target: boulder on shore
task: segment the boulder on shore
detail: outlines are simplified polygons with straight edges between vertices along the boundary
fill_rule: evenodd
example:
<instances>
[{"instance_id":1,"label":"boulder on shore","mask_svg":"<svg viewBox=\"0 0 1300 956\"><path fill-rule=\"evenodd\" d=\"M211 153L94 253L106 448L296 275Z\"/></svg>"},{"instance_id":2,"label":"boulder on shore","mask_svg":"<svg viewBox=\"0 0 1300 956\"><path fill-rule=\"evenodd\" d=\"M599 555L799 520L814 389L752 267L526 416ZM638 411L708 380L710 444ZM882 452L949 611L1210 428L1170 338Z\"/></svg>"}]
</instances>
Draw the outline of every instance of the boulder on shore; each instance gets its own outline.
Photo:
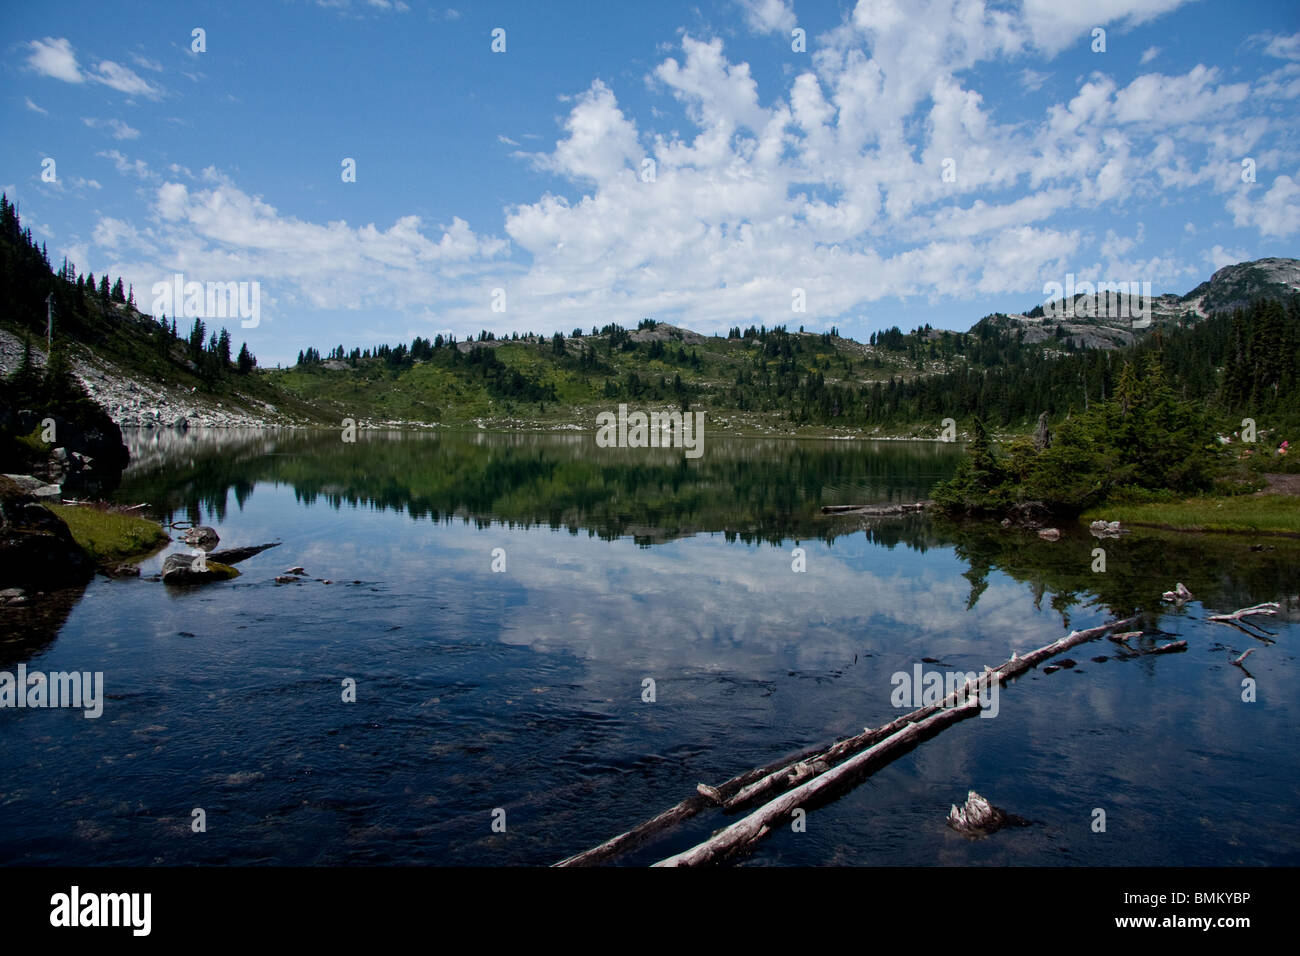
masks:
<instances>
[{"instance_id":1,"label":"boulder on shore","mask_svg":"<svg viewBox=\"0 0 1300 956\"><path fill-rule=\"evenodd\" d=\"M76 542L65 522L41 504L19 484L6 476L0 476L0 584L47 590L86 583L94 574L95 563Z\"/></svg>"},{"instance_id":2,"label":"boulder on shore","mask_svg":"<svg viewBox=\"0 0 1300 956\"><path fill-rule=\"evenodd\" d=\"M2 477L10 479L26 493L37 499L46 499L56 501L61 500L61 489L58 484L46 483L39 478L31 475L6 474Z\"/></svg>"}]
</instances>

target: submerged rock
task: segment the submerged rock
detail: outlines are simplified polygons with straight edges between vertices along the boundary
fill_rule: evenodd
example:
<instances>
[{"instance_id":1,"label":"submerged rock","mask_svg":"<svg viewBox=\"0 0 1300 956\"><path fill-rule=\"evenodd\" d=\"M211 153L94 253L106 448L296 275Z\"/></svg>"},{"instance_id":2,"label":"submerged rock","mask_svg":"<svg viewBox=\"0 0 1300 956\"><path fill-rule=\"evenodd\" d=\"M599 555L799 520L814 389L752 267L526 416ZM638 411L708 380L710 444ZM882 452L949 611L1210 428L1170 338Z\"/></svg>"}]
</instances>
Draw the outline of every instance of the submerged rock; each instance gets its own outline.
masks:
<instances>
[{"instance_id":1,"label":"submerged rock","mask_svg":"<svg viewBox=\"0 0 1300 956\"><path fill-rule=\"evenodd\" d=\"M1055 528L1044 528L1038 532L1039 537L1051 541L1059 540L1061 537L1061 532Z\"/></svg>"}]
</instances>

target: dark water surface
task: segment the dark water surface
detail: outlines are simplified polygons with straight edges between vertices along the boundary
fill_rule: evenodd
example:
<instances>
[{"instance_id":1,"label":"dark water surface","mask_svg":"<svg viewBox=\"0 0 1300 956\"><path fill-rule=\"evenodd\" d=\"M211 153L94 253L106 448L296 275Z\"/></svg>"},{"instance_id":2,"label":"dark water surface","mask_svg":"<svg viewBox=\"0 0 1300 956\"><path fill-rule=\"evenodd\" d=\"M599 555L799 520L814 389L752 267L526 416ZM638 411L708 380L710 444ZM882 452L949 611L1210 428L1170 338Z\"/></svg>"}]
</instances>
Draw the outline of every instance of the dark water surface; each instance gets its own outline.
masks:
<instances>
[{"instance_id":1,"label":"dark water surface","mask_svg":"<svg viewBox=\"0 0 1300 956\"><path fill-rule=\"evenodd\" d=\"M237 581L181 590L150 580L164 555L147 560L141 580L94 579L58 626L0 646L0 669L103 671L108 699L99 720L72 710L0 710L0 863L547 864L635 825L709 782L895 718L891 676L931 657L936 671L976 670L1112 616L1146 608L1146 629L1188 640L1187 653L1122 657L1107 639L1074 649L1075 669L1032 673L1002 690L997 718L962 721L880 771L840 800L809 811L805 833L781 827L741 864L1300 864L1297 660L1300 542L1273 539L1275 550L1251 551L1254 540L1139 533L1102 543L1075 529L1058 543L995 527L946 525L921 516L876 522L820 516L821 504L914 501L956 466L958 448L932 444L714 439L692 462L671 451L597 449L591 435L365 435L349 446L332 433L140 433L117 500L149 503L160 518L212 523L226 548L278 540L283 544L242 563ZM945 826L947 810L972 788L1033 825L971 842ZM1203 617L1273 599L1284 603L1270 645ZM707 813L624 861L643 864L689 846L729 820ZM1182 580L1199 599L1180 610L1161 609L1159 594ZM1247 648L1258 701L1242 702L1244 672L1229 662ZM303 584L277 585L273 577L296 564L309 572ZM206 811L207 833L191 832L192 809ZM505 809L506 833L492 832L493 808ZM1107 571L1091 571L1097 546L1106 548ZM342 702L344 679L356 680L356 703ZM1092 832L1095 808L1106 811L1106 832ZM644 680L655 681L655 703L642 701ZM807 571L791 570L800 547Z\"/></svg>"}]
</instances>

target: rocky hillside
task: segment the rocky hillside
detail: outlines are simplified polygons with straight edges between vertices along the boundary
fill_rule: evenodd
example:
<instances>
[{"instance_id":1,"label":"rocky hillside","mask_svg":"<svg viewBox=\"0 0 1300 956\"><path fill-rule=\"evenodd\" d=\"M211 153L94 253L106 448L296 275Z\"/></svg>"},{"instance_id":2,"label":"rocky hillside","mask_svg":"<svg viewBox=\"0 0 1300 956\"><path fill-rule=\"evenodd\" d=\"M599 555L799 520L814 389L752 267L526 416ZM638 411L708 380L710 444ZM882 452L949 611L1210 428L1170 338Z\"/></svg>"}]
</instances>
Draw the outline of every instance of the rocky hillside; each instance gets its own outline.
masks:
<instances>
[{"instance_id":1,"label":"rocky hillside","mask_svg":"<svg viewBox=\"0 0 1300 956\"><path fill-rule=\"evenodd\" d=\"M281 414L276 405L261 399L240 393L222 398L203 391L196 385L169 384L151 380L90 349L82 348L74 351L71 362L73 372L93 399L105 409L115 422L124 427L232 427L278 425L307 421L305 416L292 417ZM0 375L10 375L20 366L25 347L17 335L0 328ZM47 358L44 348L32 345L32 361L37 368L44 368Z\"/></svg>"},{"instance_id":2,"label":"rocky hillside","mask_svg":"<svg viewBox=\"0 0 1300 956\"><path fill-rule=\"evenodd\" d=\"M1133 296L1096 294L1074 296L1072 300L1061 299L1023 314L1001 314L984 319L970 330L975 333L983 323L1014 331L1024 331L1024 344L1069 343L1075 348L1117 349L1135 343L1156 327L1190 326L1214 313L1246 307L1258 298L1283 298L1300 291L1300 260L1289 258L1267 258L1225 266L1185 295L1164 294L1150 298L1149 313L1144 315L1148 304Z\"/></svg>"}]
</instances>

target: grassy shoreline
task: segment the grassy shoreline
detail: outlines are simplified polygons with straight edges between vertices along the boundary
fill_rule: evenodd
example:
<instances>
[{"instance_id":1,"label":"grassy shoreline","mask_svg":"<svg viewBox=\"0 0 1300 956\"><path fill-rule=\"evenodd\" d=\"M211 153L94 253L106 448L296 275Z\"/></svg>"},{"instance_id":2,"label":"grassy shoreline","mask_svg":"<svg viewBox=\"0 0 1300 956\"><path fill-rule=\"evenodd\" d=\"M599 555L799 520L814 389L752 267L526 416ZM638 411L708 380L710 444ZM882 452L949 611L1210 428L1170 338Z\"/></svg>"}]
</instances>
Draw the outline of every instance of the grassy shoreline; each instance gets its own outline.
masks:
<instances>
[{"instance_id":1,"label":"grassy shoreline","mask_svg":"<svg viewBox=\"0 0 1300 956\"><path fill-rule=\"evenodd\" d=\"M1081 520L1088 522L1098 519L1120 522L1125 525L1191 532L1207 532L1300 537L1300 497L1281 494L1265 494L1224 497L1193 497L1174 502L1119 504L1108 504L1089 509L1081 515Z\"/></svg>"},{"instance_id":2,"label":"grassy shoreline","mask_svg":"<svg viewBox=\"0 0 1300 956\"><path fill-rule=\"evenodd\" d=\"M102 510L92 507L52 504L45 506L65 522L77 544L99 564L148 555L171 539L157 523L141 518Z\"/></svg>"}]
</instances>

